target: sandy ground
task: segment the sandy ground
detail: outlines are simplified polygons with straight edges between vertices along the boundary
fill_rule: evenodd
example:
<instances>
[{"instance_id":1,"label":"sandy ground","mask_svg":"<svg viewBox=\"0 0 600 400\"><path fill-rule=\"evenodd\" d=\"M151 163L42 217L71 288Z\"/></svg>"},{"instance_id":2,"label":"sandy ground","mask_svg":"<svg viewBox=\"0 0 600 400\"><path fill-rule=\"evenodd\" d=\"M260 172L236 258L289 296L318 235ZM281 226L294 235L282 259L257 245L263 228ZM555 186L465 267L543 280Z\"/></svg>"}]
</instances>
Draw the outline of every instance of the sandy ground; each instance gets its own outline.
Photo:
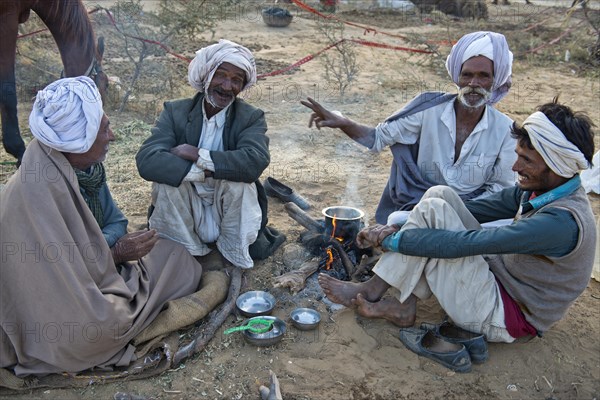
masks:
<instances>
[{"instance_id":1,"label":"sandy ground","mask_svg":"<svg viewBox=\"0 0 600 400\"><path fill-rule=\"evenodd\" d=\"M592 399L600 396L600 318L600 283L593 280L562 321L542 337L525 344L489 344L490 360L467 374L456 374L407 350L398 339L398 329L385 321L357 318L352 310L335 308L324 300L313 275L307 282L307 288L296 295L272 287L272 278L299 266L307 256L297 242L303 228L286 214L283 204L274 199L269 204L269 223L287 235L287 242L271 257L246 273L242 290L268 290L279 300L273 314L285 320L295 306L312 307L321 312L322 322L317 330L303 333L290 326L282 342L262 349L246 343L237 335L224 336L221 331L238 323L240 318L232 315L204 351L163 375L149 379L90 386L84 389L36 390L20 395L0 392L3 398L33 399L111 399L117 391L158 399L258 399L258 384L267 382L270 369L279 376L284 399L486 399ZM312 203L312 216L321 218L320 209L333 205L355 206L365 211L365 224L373 224L374 211L387 178L391 157L388 151L373 155L337 131L308 129L309 111L298 102L308 95L366 124L376 124L424 89L452 88L442 63L450 47L439 46L441 57L359 46L355 47L360 73L342 100L335 88L326 81L320 58L307 63L292 73L265 78L245 97L266 111L271 141L271 164L263 177L272 176L290 185ZM559 94L562 101L588 114L600 126L598 76L572 62L564 62L564 49L576 47L578 37L570 36L538 55L525 54L543 35L532 25L543 20L548 40L559 36L566 9L537 6L535 13L521 13L523 3L491 8L489 21L452 21L437 15L409 19L397 13L343 12L339 17L375 27L381 31L412 36L411 42L384 35L363 35L363 30L347 26L346 36L415 48L423 41L457 40L462 34L475 30L504 30L515 53L513 90L497 107L520 123L536 106ZM247 12L243 18L228 18L220 22L213 37L190 40L189 49L222 37L242 43L254 51L262 74L290 64L325 47L326 42L316 29L315 17L296 11L294 20L288 28L267 28L258 15ZM132 158L148 131L120 137L113 145L107 163L113 195L135 227L143 225L151 185L138 177ZM166 98L154 93L152 107L120 114L108 109L114 127L118 129L136 120L150 123ZM419 304L417 321L439 322L444 314L434 299ZM114 49L103 61L108 74L123 81ZM21 98L20 115L25 136L29 103ZM2 183L13 172L14 166L2 164ZM600 213L598 196L590 195L597 217ZM185 86L183 75L170 77ZM215 258L209 257L206 263L215 266ZM2 152L1 161L11 160ZM592 34L580 25L584 35Z\"/></svg>"}]
</instances>

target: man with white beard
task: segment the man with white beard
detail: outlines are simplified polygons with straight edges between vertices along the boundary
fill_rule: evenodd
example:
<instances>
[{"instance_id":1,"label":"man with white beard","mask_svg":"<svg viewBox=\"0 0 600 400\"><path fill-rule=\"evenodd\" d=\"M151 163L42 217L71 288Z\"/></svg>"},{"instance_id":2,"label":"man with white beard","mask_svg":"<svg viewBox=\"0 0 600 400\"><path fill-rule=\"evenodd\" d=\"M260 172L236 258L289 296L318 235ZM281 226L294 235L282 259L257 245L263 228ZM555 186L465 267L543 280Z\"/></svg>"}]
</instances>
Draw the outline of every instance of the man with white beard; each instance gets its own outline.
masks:
<instances>
[{"instance_id":1,"label":"man with white beard","mask_svg":"<svg viewBox=\"0 0 600 400\"><path fill-rule=\"evenodd\" d=\"M447 70L458 89L458 94L439 92L422 92L403 108L375 127L365 126L327 109L311 98L300 103L313 110L308 126L339 128L352 139L378 153L389 145L394 157L389 179L376 212L376 222L382 224L403 223L412 209L419 201L427 189L435 185L445 185L454 189L463 200L481 198L515 184L515 174L510 170L516 158L514 151L515 142L510 135L512 120L491 106L506 96L511 85L511 73L513 56L503 35L492 32L475 32L463 36L453 47L446 61Z\"/></svg>"}]
</instances>

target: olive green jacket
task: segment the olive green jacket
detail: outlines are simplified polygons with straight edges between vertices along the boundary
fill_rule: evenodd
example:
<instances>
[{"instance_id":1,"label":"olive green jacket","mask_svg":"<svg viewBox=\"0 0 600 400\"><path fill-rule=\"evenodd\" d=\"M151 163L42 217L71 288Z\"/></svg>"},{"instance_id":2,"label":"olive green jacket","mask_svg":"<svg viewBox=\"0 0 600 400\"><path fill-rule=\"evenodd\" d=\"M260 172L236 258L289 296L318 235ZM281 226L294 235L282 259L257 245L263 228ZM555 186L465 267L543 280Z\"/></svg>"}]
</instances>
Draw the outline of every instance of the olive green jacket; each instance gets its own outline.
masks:
<instances>
[{"instance_id":1,"label":"olive green jacket","mask_svg":"<svg viewBox=\"0 0 600 400\"><path fill-rule=\"evenodd\" d=\"M269 139L266 135L267 127L263 111L237 98L227 111L223 135L224 151L209 151L215 166L213 178L238 182L255 183L258 191L258 199L262 213L261 229L255 246L251 246L250 253L253 258L264 259L272 252L256 248L264 246L264 239L260 235L266 233L267 217L267 198L263 187L259 180L260 176L270 163ZM151 132L151 136L144 141L136 156L136 164L141 177L149 181L175 186L179 186L192 167L192 162L181 158L169 152L173 147L182 144L198 145L202 133L203 117L202 107L204 95L199 92L195 97L166 102L163 110Z\"/></svg>"}]
</instances>

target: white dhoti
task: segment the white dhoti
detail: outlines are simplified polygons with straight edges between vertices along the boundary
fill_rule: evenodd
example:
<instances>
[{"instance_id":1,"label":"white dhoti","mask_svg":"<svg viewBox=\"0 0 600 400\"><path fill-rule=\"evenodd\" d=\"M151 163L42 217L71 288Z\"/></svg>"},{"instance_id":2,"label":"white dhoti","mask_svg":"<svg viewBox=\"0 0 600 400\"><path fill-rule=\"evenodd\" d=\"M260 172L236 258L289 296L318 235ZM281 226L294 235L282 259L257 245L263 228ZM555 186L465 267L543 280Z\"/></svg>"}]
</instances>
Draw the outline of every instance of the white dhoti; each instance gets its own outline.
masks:
<instances>
[{"instance_id":1,"label":"white dhoti","mask_svg":"<svg viewBox=\"0 0 600 400\"><path fill-rule=\"evenodd\" d=\"M178 188L163 184L153 183L152 194L152 203L155 208L149 220L149 227L157 230L159 235L183 244L193 256L202 256L208 254L211 250L207 244L215 242L222 255L235 266L242 268L253 268L253 261L249 254L249 247L256 239L261 225L262 213L258 202L256 184L209 179L213 190L207 191L197 190L191 182L183 182Z\"/></svg>"},{"instance_id":2,"label":"white dhoti","mask_svg":"<svg viewBox=\"0 0 600 400\"><path fill-rule=\"evenodd\" d=\"M441 306L455 324L470 331L484 334L489 342L512 342L516 340L507 332L504 317L504 308L497 282L483 256L475 255L463 258L448 259L416 257L393 252L386 252L374 268L373 272L393 287L397 298L403 302L412 294L421 299L429 298L433 293ZM450 188L438 186L427 191L423 198L413 210L401 230L420 228L431 228L458 231L468 229L481 229L480 225L467 209L457 194ZM446 245L439 242L440 249Z\"/></svg>"}]
</instances>

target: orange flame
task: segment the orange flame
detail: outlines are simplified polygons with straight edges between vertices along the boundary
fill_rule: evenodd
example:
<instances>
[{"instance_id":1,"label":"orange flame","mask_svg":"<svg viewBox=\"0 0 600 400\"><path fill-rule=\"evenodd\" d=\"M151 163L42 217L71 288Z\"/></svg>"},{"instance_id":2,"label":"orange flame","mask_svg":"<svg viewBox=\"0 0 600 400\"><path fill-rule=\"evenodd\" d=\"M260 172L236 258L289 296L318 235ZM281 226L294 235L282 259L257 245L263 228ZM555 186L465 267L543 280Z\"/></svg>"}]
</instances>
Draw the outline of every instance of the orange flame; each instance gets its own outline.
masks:
<instances>
[{"instance_id":1,"label":"orange flame","mask_svg":"<svg viewBox=\"0 0 600 400\"><path fill-rule=\"evenodd\" d=\"M337 213L336 215L335 213L332 219L332 223L333 229L332 228L331 238L334 238L337 226L337 222L336 217Z\"/></svg>"},{"instance_id":2,"label":"orange flame","mask_svg":"<svg viewBox=\"0 0 600 400\"><path fill-rule=\"evenodd\" d=\"M333 252L332 251L330 247L326 248L327 257L326 266L326 270L330 270L332 268L332 264L334 260Z\"/></svg>"},{"instance_id":3,"label":"orange flame","mask_svg":"<svg viewBox=\"0 0 600 400\"><path fill-rule=\"evenodd\" d=\"M335 213L332 219L332 225L333 227L332 232L330 237L333 238L334 238L340 242L343 242L345 238L341 237L336 237L335 235L337 227L337 222L336 215Z\"/></svg>"}]
</instances>

